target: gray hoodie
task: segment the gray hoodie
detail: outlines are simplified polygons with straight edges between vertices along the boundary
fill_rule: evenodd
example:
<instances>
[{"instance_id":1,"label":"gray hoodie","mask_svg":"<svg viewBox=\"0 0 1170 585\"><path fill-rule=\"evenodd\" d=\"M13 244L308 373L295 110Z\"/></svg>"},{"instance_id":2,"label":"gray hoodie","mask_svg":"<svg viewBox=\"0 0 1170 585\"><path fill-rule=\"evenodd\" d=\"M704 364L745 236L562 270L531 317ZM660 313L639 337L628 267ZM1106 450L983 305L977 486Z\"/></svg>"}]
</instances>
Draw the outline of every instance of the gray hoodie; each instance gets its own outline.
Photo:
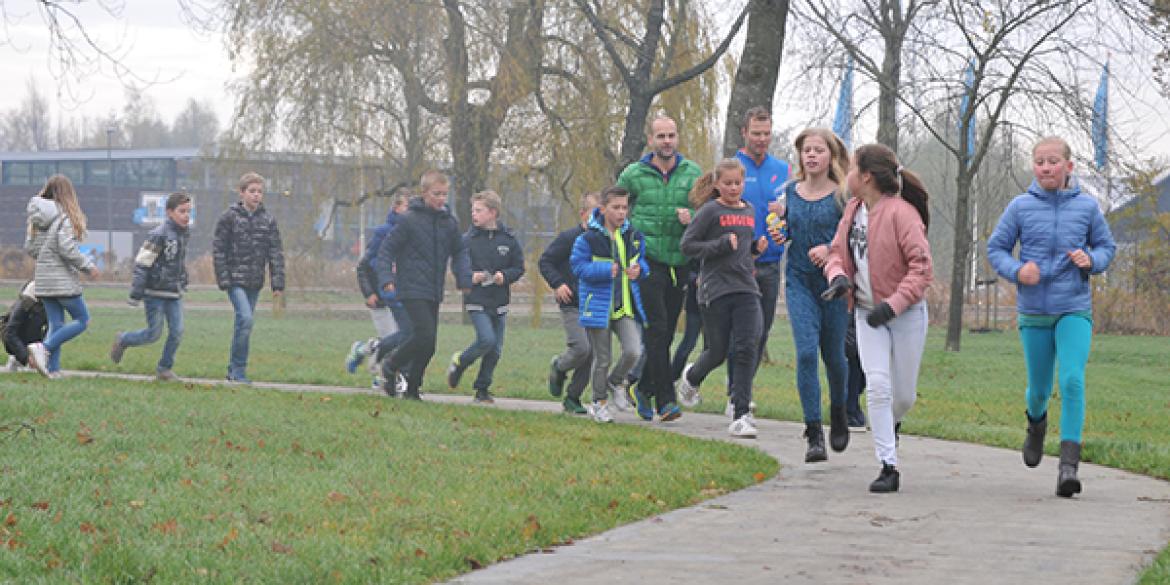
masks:
<instances>
[{"instance_id":1,"label":"gray hoodie","mask_svg":"<svg viewBox=\"0 0 1170 585\"><path fill-rule=\"evenodd\" d=\"M56 202L36 196L30 199L26 209L28 217L29 229L24 249L36 259L35 278L37 297L61 297L76 296L82 293L79 271L89 271L94 268L93 262L79 250L70 219L60 212Z\"/></svg>"}]
</instances>

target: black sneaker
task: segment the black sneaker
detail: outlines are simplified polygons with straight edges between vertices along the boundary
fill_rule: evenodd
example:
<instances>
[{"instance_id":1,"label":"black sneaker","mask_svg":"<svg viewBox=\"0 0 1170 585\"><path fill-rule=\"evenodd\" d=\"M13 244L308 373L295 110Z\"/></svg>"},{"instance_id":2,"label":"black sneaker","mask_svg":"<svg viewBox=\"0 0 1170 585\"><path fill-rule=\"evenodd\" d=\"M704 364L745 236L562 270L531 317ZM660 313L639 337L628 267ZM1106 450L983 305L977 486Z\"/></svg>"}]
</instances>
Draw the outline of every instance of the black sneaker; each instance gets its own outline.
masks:
<instances>
[{"instance_id":1,"label":"black sneaker","mask_svg":"<svg viewBox=\"0 0 1170 585\"><path fill-rule=\"evenodd\" d=\"M485 404L494 404L494 398L489 391L485 389L481 390L477 389L474 399L474 403Z\"/></svg>"},{"instance_id":2,"label":"black sneaker","mask_svg":"<svg viewBox=\"0 0 1170 585\"><path fill-rule=\"evenodd\" d=\"M123 357L125 346L121 343L122 336L122 332L117 332L114 337L109 353L110 360L115 364L119 364Z\"/></svg>"},{"instance_id":3,"label":"black sneaker","mask_svg":"<svg viewBox=\"0 0 1170 585\"><path fill-rule=\"evenodd\" d=\"M451 362L447 370L447 382L450 389L456 389L462 376L464 369L460 364L460 356L461 352L457 352L453 354Z\"/></svg>"},{"instance_id":4,"label":"black sneaker","mask_svg":"<svg viewBox=\"0 0 1170 585\"><path fill-rule=\"evenodd\" d=\"M567 378L567 373L559 370L557 366L557 356L553 356L550 365L548 377L548 389L550 394L555 397L561 397L565 383Z\"/></svg>"},{"instance_id":5,"label":"black sneaker","mask_svg":"<svg viewBox=\"0 0 1170 585\"><path fill-rule=\"evenodd\" d=\"M878 478L873 481L869 487L869 491L873 493L886 493L897 492L899 488L900 478L900 474L893 465L883 463L882 469Z\"/></svg>"}]
</instances>

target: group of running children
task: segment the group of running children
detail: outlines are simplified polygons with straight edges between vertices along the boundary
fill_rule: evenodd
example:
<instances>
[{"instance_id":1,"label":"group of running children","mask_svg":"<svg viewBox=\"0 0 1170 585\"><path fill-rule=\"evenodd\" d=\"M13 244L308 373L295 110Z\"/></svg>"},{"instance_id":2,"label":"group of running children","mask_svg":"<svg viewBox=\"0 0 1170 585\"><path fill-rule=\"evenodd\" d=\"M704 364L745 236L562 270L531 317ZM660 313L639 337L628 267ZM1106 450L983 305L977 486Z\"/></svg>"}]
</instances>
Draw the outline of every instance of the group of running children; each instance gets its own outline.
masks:
<instances>
[{"instance_id":1,"label":"group of running children","mask_svg":"<svg viewBox=\"0 0 1170 585\"><path fill-rule=\"evenodd\" d=\"M894 152L881 144L863 145L850 154L832 131L813 128L800 133L795 142L799 163L794 179L783 185L783 202L761 227L755 208L743 198L746 171L740 159L724 159L690 185L690 207L678 251L700 264L694 292L700 309L705 346L697 360L676 374L675 389L684 406L699 404L701 387L711 371L727 360L736 372L728 387L729 434L741 438L757 437L752 390L763 320L754 258L774 244L788 244L788 307L796 339L820 347L835 406L843 404L847 367L842 346L852 317L866 387L869 421L880 472L868 489L880 493L899 490L897 430L913 404L928 323L925 293L932 280L927 192L918 175L900 165ZM345 363L351 373L368 358L377 384L389 395L418 400L424 371L433 356L447 266L462 294L476 340L453 356L446 370L447 385L454 390L475 360L481 361L473 386L477 403L492 403L492 378L502 353L511 286L524 274L524 257L515 234L501 222L501 197L489 190L471 196L471 228L462 235L447 205L449 180L442 172L423 173L416 197L396 199L385 223L374 231L358 264L358 280L378 336L354 343ZM1097 202L1078 188L1069 145L1051 136L1033 146L1034 183L1008 205L988 242L989 259L1001 276L1017 284L1019 327L1027 368L1025 465L1036 467L1042 456L1056 363L1062 391L1057 495L1069 497L1082 490L1077 474L1085 413L1084 372L1092 335L1090 276L1106 270L1116 249ZM548 389L570 413L591 415L597 422L613 422L614 410L636 409L645 421L655 417L630 390L626 377L641 357L647 320L639 284L649 277L645 237L630 221L639 203L627 188L613 186L581 198L580 224L561 233L540 257L541 270L563 310L567 349L551 363ZM23 364L50 376L59 375L60 345L83 331L88 320L77 275L98 270L76 247L85 234L85 220L68 179L55 175L29 204L27 250L37 259L36 279L21 290L21 299L0 323L11 369ZM117 362L124 348L158 340L164 316L171 330L157 368L160 380L176 379L171 369L182 334L182 295L187 283L184 259L192 199L182 192L167 199L167 221L152 231L136 257L131 300L146 300L147 329L117 335L111 355ZM826 460L820 429L820 390L800 397L816 409L806 462ZM829 445L839 452L848 446L848 430L834 418ZM241 201L246 199L263 179L251 173L241 183ZM592 402L584 406L579 398L591 378ZM621 349L615 361L611 356L611 337L615 332ZM677 409L658 412L664 422L680 417ZM797 376L817 376L815 360ZM251 222L257 207L241 217ZM75 319L64 325L65 310Z\"/></svg>"}]
</instances>

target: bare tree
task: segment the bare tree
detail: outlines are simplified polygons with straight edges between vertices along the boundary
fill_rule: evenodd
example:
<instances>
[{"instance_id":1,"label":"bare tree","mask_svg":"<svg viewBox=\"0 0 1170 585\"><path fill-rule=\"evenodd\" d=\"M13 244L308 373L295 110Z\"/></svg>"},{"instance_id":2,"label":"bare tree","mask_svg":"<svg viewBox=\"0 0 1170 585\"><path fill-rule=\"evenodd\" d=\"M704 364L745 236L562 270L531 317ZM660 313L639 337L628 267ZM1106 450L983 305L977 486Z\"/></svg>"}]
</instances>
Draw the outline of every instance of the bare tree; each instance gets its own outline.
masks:
<instances>
[{"instance_id":1,"label":"bare tree","mask_svg":"<svg viewBox=\"0 0 1170 585\"><path fill-rule=\"evenodd\" d=\"M190 98L185 107L176 117L171 126L171 132L170 143L176 146L193 146L202 147L213 144L219 132L219 123L217 115L209 104Z\"/></svg>"},{"instance_id":2,"label":"bare tree","mask_svg":"<svg viewBox=\"0 0 1170 585\"><path fill-rule=\"evenodd\" d=\"M723 139L723 156L732 156L741 145L741 134L737 131L747 110L755 106L763 106L771 111L781 63L785 37L785 30L790 4L789 0L751 0L749 7L749 16L744 46L735 75L728 106Z\"/></svg>"},{"instance_id":3,"label":"bare tree","mask_svg":"<svg viewBox=\"0 0 1170 585\"><path fill-rule=\"evenodd\" d=\"M41 93L34 80L30 78L26 83L26 95L18 107L5 113L0 120L0 149L15 150L44 151L52 148L52 125L47 98Z\"/></svg>"},{"instance_id":4,"label":"bare tree","mask_svg":"<svg viewBox=\"0 0 1170 585\"><path fill-rule=\"evenodd\" d=\"M669 3L672 10L668 18L666 0L648 0L636 23L642 30L638 39L620 24L621 20L609 17L597 0L572 0L588 21L604 48L606 54L619 73L629 99L615 174L642 154L646 141L645 124L656 96L701 74L711 68L724 53L746 18L750 4L744 6L728 33L707 57L684 70L671 73L675 53L690 44L684 35L679 33L686 30L686 21L692 17L687 0L678 0Z\"/></svg>"}]
</instances>

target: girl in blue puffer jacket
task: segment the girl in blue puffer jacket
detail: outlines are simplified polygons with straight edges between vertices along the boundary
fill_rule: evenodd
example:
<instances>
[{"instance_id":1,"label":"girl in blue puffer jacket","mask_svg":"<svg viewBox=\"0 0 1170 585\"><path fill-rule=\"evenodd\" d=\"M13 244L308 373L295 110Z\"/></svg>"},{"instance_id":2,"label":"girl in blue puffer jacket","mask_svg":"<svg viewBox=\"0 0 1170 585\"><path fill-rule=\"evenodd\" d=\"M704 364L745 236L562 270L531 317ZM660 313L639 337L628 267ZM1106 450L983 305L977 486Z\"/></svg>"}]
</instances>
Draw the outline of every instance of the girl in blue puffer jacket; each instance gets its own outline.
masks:
<instances>
[{"instance_id":1,"label":"girl in blue puffer jacket","mask_svg":"<svg viewBox=\"0 0 1170 585\"><path fill-rule=\"evenodd\" d=\"M1059 362L1059 382L1062 393L1060 459L1056 495L1068 498L1082 490L1077 474L1085 413L1084 371L1091 345L1092 327L1090 275L1106 271L1117 249L1097 201L1082 192L1070 176L1073 166L1068 142L1056 137L1040 139L1031 152L1035 179L1027 192L1016 197L1006 208L988 242L989 259L999 275L1017 284L1018 323L1027 367L1028 382L1026 394L1028 427L1022 455L1026 466L1035 467L1041 460L1055 365ZM1011 253L1018 242L1020 247L1018 258Z\"/></svg>"}]
</instances>

